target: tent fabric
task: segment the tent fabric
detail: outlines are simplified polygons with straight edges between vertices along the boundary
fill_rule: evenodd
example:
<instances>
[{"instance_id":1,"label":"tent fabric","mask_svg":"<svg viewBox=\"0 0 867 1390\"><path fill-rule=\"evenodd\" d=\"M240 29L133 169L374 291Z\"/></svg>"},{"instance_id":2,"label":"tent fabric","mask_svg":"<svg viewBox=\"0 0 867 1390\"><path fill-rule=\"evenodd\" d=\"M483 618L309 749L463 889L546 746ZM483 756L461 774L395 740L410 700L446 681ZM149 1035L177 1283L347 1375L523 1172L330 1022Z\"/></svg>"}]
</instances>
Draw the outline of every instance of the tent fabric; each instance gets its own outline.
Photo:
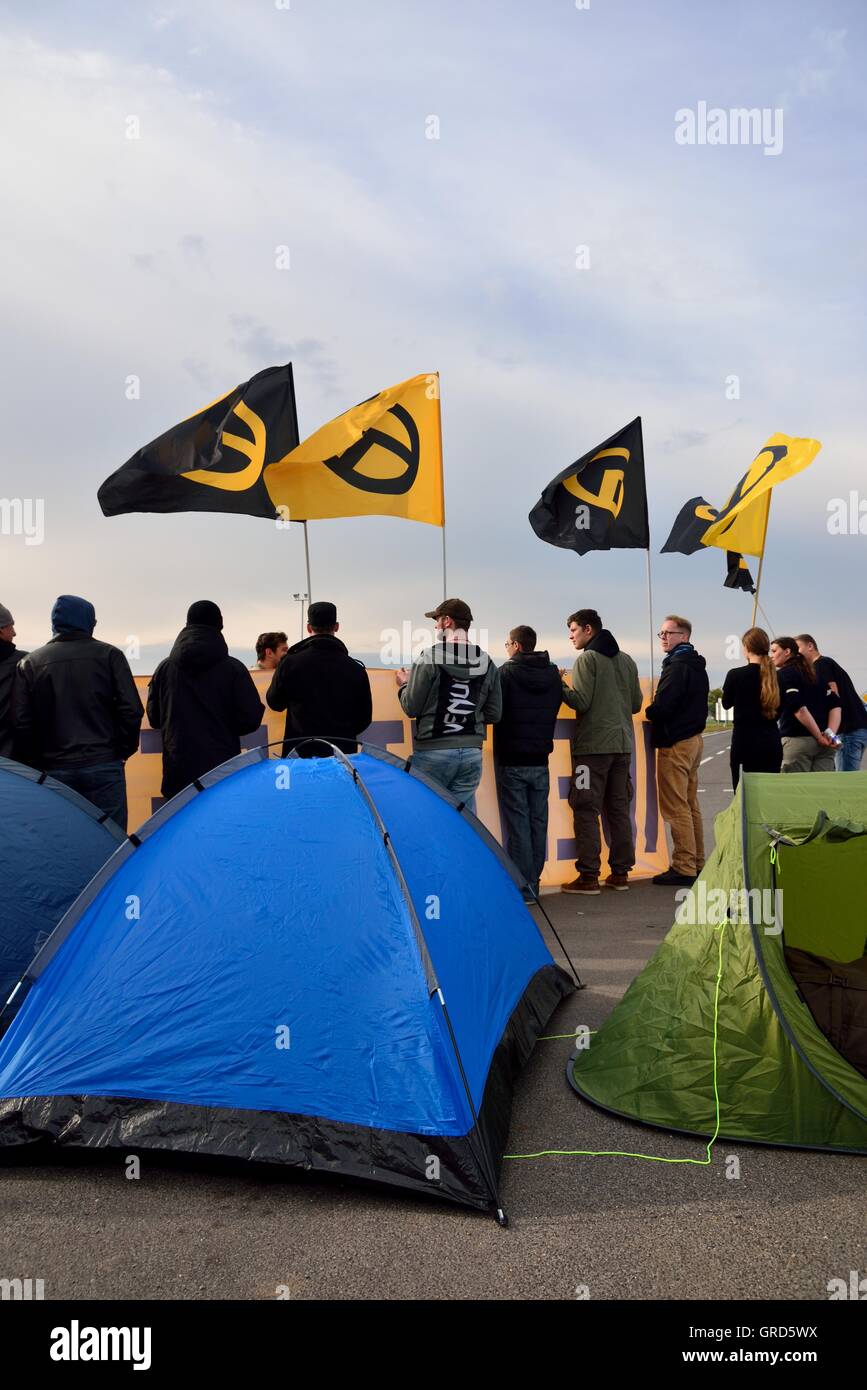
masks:
<instances>
[{"instance_id":1,"label":"tent fabric","mask_svg":"<svg viewBox=\"0 0 867 1390\"><path fill-rule=\"evenodd\" d=\"M867 868L867 774L821 774L745 774L730 806L716 820L716 847L667 936L588 1047L571 1057L566 1075L578 1095L611 1111L659 1127L707 1136L714 1132L714 1004L721 959L716 1048L721 1138L867 1153L867 1081L835 1048L816 1023L786 965L785 950L792 941L810 940L810 950L829 957L842 950L860 958L864 951L863 885ZM714 891L726 896L735 909L721 922L702 908ZM781 904L782 931L777 929L758 905L760 893ZM822 855L822 876L804 871L799 856Z\"/></svg>"},{"instance_id":2,"label":"tent fabric","mask_svg":"<svg viewBox=\"0 0 867 1390\"><path fill-rule=\"evenodd\" d=\"M92 1146L131 1143L289 1163L393 1181L483 1207L496 1203L496 1176L510 1108L511 1080L554 1007L573 985L554 962L511 876L454 804L386 755L275 760L255 749L212 773L159 811L113 862L112 871L69 915L37 961L28 993L0 1046L0 1147L45 1137Z\"/></svg>"},{"instance_id":3,"label":"tent fabric","mask_svg":"<svg viewBox=\"0 0 867 1390\"><path fill-rule=\"evenodd\" d=\"M0 759L0 823L2 827L4 878L0 919L0 1012L39 949L82 890L125 838L120 828L76 792L44 774L9 759Z\"/></svg>"}]
</instances>

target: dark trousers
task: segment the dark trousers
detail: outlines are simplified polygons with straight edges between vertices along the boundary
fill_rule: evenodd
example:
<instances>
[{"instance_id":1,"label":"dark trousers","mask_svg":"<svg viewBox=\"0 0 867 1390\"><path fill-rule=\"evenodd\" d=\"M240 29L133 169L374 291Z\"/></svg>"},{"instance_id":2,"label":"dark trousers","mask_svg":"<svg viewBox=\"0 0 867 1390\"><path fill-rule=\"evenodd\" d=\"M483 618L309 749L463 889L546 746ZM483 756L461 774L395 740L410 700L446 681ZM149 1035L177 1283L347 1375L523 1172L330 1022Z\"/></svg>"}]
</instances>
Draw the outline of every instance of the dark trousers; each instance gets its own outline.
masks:
<instances>
[{"instance_id":1,"label":"dark trousers","mask_svg":"<svg viewBox=\"0 0 867 1390\"><path fill-rule=\"evenodd\" d=\"M548 819L549 774L547 765L538 767L514 767L496 765L496 776L499 804L504 837L504 848L524 876L529 887L538 894L540 877L545 863Z\"/></svg>"},{"instance_id":2,"label":"dark trousers","mask_svg":"<svg viewBox=\"0 0 867 1390\"><path fill-rule=\"evenodd\" d=\"M108 816L125 832L127 828L127 798L124 765L122 761L74 768L47 769L49 776L73 789Z\"/></svg>"},{"instance_id":3,"label":"dark trousers","mask_svg":"<svg viewBox=\"0 0 867 1390\"><path fill-rule=\"evenodd\" d=\"M633 786L630 773L631 755L627 753L607 754L573 754L573 777L568 800L573 813L576 848L576 869L581 873L598 877L601 863L600 816L604 813L607 818L610 836L609 865L613 873L626 874L634 867L635 851L630 811L633 794Z\"/></svg>"}]
</instances>

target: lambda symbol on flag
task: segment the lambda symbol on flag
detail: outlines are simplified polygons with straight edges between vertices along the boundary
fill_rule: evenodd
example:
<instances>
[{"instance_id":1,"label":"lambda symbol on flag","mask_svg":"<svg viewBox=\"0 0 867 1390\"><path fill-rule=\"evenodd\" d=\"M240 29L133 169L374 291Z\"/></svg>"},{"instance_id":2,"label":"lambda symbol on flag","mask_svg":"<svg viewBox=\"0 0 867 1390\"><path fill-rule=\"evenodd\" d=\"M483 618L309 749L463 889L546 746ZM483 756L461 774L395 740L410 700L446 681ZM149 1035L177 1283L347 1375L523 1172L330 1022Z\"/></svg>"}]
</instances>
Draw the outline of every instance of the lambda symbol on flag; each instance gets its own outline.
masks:
<instances>
[{"instance_id":1,"label":"lambda symbol on flag","mask_svg":"<svg viewBox=\"0 0 867 1390\"><path fill-rule=\"evenodd\" d=\"M726 504L714 521L726 523L718 527L718 533L721 537L734 523L735 517L727 521L730 512L739 503L765 478L788 453L788 446L767 444L759 451L747 472L737 486ZM770 455L770 462L760 463L764 455Z\"/></svg>"},{"instance_id":2,"label":"lambda symbol on flag","mask_svg":"<svg viewBox=\"0 0 867 1390\"><path fill-rule=\"evenodd\" d=\"M236 450L250 460L247 465L233 472L224 472L207 469L195 469L181 475L183 479L229 491L240 492L252 487L260 477L265 462L267 435L265 425L261 418L242 401L238 401L232 412L249 427L253 436L252 440L223 431L220 440L222 445Z\"/></svg>"},{"instance_id":3,"label":"lambda symbol on flag","mask_svg":"<svg viewBox=\"0 0 867 1390\"><path fill-rule=\"evenodd\" d=\"M615 519L620 515L625 495L625 470L606 468L603 473L598 494L594 494L579 484L577 476L564 480L563 485L569 492L580 500L600 507L610 512ZM630 455L628 448L613 448L599 451L589 460L589 464L601 458L612 456L622 457L627 463Z\"/></svg>"},{"instance_id":4,"label":"lambda symbol on flag","mask_svg":"<svg viewBox=\"0 0 867 1390\"><path fill-rule=\"evenodd\" d=\"M420 463L420 445L419 432L413 416L400 404L390 406L387 414L394 416L405 428L408 439L408 445L373 427L365 431L361 438L342 453L323 460L323 464L348 484L364 491L382 494L399 495L409 492L415 483ZM407 465L403 472L393 477L371 475L358 470L358 465L376 445L385 450Z\"/></svg>"}]
</instances>

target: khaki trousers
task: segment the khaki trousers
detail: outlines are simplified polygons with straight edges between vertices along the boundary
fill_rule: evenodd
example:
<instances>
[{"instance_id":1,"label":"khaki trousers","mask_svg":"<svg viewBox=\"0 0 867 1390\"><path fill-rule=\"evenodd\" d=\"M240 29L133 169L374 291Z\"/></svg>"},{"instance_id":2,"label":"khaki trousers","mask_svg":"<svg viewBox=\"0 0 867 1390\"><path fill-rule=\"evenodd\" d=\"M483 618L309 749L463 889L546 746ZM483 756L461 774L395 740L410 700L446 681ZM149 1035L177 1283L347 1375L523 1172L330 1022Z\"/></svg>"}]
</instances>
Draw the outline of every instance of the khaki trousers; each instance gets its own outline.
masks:
<instances>
[{"instance_id":1,"label":"khaki trousers","mask_svg":"<svg viewBox=\"0 0 867 1390\"><path fill-rule=\"evenodd\" d=\"M786 736L782 738L783 752L783 759L781 771L785 773L824 771L835 771L835 749L826 748L819 744L811 734L804 736Z\"/></svg>"},{"instance_id":2,"label":"khaki trousers","mask_svg":"<svg viewBox=\"0 0 867 1390\"><path fill-rule=\"evenodd\" d=\"M702 870L705 861L702 816L697 798L698 782L698 771L703 751L703 740L700 734L676 743L671 747L657 749L657 783L660 812L670 828L673 844L671 868L680 874L695 876Z\"/></svg>"}]
</instances>

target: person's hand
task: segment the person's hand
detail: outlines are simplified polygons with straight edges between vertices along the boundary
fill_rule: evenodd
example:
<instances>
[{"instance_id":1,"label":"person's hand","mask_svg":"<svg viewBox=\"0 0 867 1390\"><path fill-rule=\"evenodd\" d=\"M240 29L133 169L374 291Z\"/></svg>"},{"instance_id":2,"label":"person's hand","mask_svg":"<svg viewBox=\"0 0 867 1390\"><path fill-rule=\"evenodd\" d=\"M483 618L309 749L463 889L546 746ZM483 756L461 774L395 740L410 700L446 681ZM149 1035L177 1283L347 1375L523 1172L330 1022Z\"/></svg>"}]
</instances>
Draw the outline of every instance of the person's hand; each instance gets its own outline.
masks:
<instances>
[{"instance_id":1,"label":"person's hand","mask_svg":"<svg viewBox=\"0 0 867 1390\"><path fill-rule=\"evenodd\" d=\"M835 742L824 733L820 733L818 741L822 747L826 748L835 746Z\"/></svg>"},{"instance_id":2,"label":"person's hand","mask_svg":"<svg viewBox=\"0 0 867 1390\"><path fill-rule=\"evenodd\" d=\"M561 682L565 683L568 672L563 668L558 668L559 673L561 680Z\"/></svg>"},{"instance_id":3,"label":"person's hand","mask_svg":"<svg viewBox=\"0 0 867 1390\"><path fill-rule=\"evenodd\" d=\"M408 680L408 672L405 668L401 668L395 672L395 678L397 687L400 688L404 686Z\"/></svg>"}]
</instances>

